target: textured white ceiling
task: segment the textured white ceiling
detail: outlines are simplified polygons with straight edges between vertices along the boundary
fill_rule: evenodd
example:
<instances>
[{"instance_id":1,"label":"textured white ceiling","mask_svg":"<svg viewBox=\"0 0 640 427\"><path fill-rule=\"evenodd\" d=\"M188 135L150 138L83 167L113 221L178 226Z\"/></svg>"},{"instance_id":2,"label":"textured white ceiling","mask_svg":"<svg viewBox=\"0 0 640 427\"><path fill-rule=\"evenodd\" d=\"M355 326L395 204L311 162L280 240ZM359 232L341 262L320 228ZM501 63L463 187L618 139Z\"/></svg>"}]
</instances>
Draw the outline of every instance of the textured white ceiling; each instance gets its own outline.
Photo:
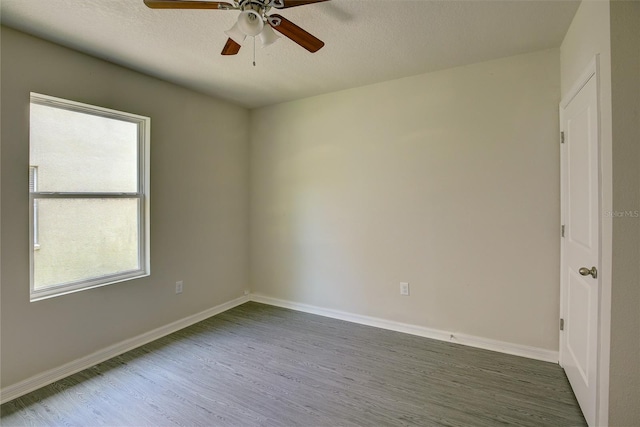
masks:
<instances>
[{"instance_id":1,"label":"textured white ceiling","mask_svg":"<svg viewBox=\"0 0 640 427\"><path fill-rule=\"evenodd\" d=\"M579 1L552 0L472 1L388 0L337 0L283 10L278 12L325 42L324 48L313 55L286 38L265 49L256 48L257 66L252 66L252 39L247 40L238 55L224 57L219 54L227 38L224 33L237 19L238 11L204 10L151 10L140 0L0 0L0 13L2 24L172 82L252 108L431 71L559 46L577 9Z\"/></svg>"}]
</instances>

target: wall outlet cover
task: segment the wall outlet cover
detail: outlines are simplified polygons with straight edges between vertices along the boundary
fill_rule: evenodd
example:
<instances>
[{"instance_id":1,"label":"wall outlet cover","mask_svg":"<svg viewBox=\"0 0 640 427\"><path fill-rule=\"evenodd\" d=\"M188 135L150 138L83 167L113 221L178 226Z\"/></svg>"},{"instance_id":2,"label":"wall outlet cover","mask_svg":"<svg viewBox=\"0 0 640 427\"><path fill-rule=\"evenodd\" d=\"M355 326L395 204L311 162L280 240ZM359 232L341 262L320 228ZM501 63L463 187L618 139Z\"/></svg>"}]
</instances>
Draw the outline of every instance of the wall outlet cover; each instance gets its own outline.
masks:
<instances>
[{"instance_id":1,"label":"wall outlet cover","mask_svg":"<svg viewBox=\"0 0 640 427\"><path fill-rule=\"evenodd\" d=\"M400 282L400 294L404 296L406 296L410 295L409 284L408 282Z\"/></svg>"}]
</instances>

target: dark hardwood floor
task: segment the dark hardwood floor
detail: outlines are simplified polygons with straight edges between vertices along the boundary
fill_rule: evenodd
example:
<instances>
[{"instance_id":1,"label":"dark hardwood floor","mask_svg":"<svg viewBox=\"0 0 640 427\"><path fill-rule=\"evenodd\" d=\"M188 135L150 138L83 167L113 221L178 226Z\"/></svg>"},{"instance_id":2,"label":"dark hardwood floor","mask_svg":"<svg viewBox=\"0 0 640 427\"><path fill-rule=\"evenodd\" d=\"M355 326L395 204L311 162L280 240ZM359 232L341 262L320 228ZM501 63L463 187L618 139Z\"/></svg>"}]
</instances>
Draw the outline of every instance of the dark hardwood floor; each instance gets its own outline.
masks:
<instances>
[{"instance_id":1,"label":"dark hardwood floor","mask_svg":"<svg viewBox=\"0 0 640 427\"><path fill-rule=\"evenodd\" d=\"M508 425L535 426L583 426L585 422L562 370L558 365L360 325L255 303L247 303L2 405L0 415L1 426L411 426L485 426Z\"/></svg>"}]
</instances>

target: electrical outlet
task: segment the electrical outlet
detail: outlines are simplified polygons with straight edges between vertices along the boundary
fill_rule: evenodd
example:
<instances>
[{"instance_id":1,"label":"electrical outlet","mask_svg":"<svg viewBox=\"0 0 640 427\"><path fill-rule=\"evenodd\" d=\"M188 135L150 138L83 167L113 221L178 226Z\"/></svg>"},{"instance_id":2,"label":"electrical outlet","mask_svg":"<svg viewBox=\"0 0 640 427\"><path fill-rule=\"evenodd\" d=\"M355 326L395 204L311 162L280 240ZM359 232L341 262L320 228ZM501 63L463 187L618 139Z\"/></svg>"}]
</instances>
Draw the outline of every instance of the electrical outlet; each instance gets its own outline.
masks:
<instances>
[{"instance_id":1,"label":"electrical outlet","mask_svg":"<svg viewBox=\"0 0 640 427\"><path fill-rule=\"evenodd\" d=\"M409 283L407 282L400 282L400 295L407 296L411 295L410 294L409 289Z\"/></svg>"},{"instance_id":2,"label":"electrical outlet","mask_svg":"<svg viewBox=\"0 0 640 427\"><path fill-rule=\"evenodd\" d=\"M244 294L245 296L249 295L250 292L247 288L245 291L244 289Z\"/></svg>"},{"instance_id":3,"label":"electrical outlet","mask_svg":"<svg viewBox=\"0 0 640 427\"><path fill-rule=\"evenodd\" d=\"M181 294L183 291L183 281L177 281L175 287L175 293L177 294Z\"/></svg>"}]
</instances>

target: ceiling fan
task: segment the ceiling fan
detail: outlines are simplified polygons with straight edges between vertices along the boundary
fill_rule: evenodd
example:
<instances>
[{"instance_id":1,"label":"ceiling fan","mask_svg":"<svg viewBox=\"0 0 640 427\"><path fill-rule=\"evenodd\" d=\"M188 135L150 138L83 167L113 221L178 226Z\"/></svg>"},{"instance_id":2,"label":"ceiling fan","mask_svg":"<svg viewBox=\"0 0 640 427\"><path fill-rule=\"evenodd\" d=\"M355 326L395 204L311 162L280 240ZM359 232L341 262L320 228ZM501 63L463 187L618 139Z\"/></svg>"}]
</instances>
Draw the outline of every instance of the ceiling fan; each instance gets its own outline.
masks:
<instances>
[{"instance_id":1,"label":"ceiling fan","mask_svg":"<svg viewBox=\"0 0 640 427\"><path fill-rule=\"evenodd\" d=\"M285 18L278 14L266 15L272 8L283 9L327 1L329 0L238 0L216 1L178 0L143 0L146 6L153 9L192 9L237 10L241 11L237 21L232 28L225 32L229 37L221 53L223 55L235 55L239 52L242 42L248 37L258 37L263 47L273 44L280 37L272 30L274 29L310 52L315 53L325 45L322 41Z\"/></svg>"}]
</instances>

